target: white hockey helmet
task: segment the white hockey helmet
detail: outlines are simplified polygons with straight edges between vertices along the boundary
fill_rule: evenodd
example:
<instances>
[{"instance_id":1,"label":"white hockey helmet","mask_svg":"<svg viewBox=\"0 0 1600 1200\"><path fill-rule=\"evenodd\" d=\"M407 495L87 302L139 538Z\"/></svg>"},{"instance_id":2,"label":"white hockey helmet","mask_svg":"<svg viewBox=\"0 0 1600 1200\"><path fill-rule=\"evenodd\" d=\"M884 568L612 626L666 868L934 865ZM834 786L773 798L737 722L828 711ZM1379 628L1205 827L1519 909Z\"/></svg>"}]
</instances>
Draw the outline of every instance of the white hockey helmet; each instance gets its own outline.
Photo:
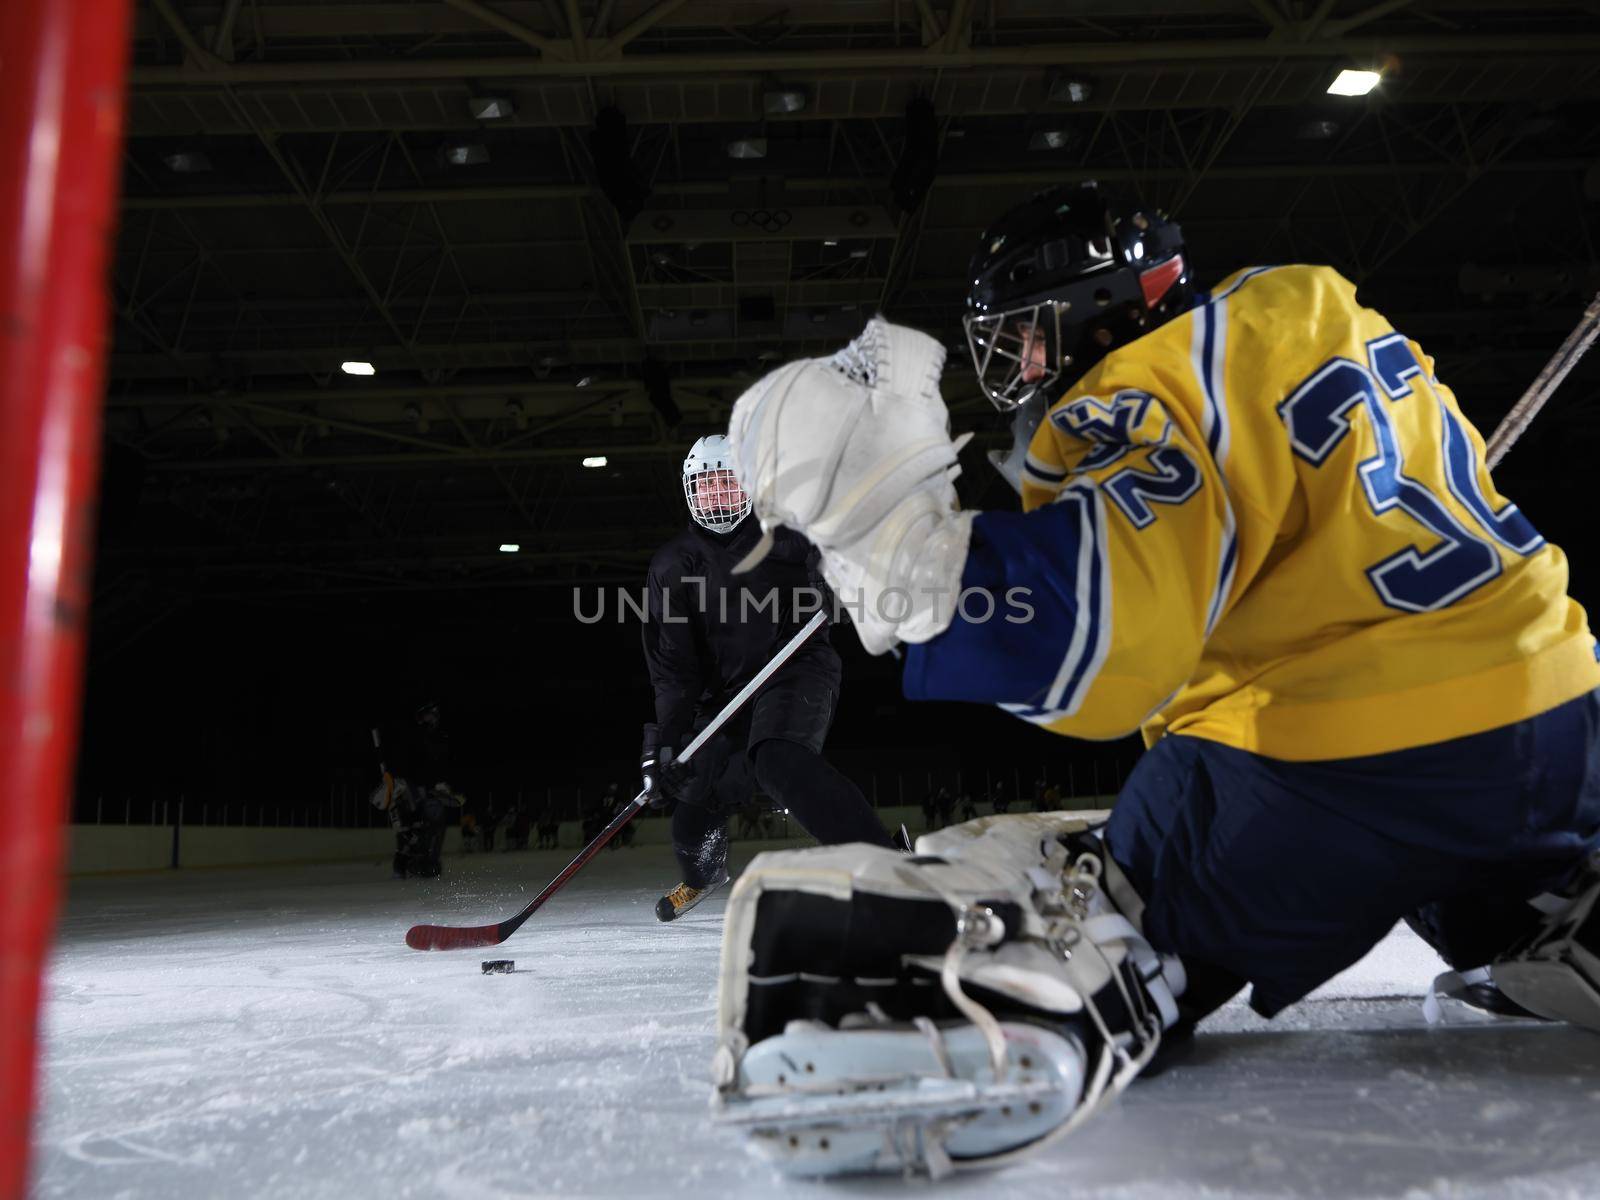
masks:
<instances>
[{"instance_id":1,"label":"white hockey helmet","mask_svg":"<svg viewBox=\"0 0 1600 1200\"><path fill-rule=\"evenodd\" d=\"M685 497L692 517L700 525L715 532L726 533L735 528L751 512L751 500L734 475L731 445L727 435L713 434L701 438L694 443L683 463L682 476Z\"/></svg>"}]
</instances>

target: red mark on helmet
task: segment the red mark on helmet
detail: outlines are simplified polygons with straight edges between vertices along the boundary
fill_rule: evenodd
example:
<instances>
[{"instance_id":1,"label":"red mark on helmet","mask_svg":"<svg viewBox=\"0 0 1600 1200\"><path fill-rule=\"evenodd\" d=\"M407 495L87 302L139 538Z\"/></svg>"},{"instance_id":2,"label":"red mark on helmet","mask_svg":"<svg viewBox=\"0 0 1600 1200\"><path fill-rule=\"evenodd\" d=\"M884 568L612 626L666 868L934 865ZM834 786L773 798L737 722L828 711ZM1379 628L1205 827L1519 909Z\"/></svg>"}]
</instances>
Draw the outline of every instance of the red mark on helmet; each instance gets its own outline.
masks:
<instances>
[{"instance_id":1,"label":"red mark on helmet","mask_svg":"<svg viewBox=\"0 0 1600 1200\"><path fill-rule=\"evenodd\" d=\"M1139 276L1141 288L1147 306L1154 307L1183 274L1185 268L1182 256L1178 255L1161 264L1141 272Z\"/></svg>"}]
</instances>

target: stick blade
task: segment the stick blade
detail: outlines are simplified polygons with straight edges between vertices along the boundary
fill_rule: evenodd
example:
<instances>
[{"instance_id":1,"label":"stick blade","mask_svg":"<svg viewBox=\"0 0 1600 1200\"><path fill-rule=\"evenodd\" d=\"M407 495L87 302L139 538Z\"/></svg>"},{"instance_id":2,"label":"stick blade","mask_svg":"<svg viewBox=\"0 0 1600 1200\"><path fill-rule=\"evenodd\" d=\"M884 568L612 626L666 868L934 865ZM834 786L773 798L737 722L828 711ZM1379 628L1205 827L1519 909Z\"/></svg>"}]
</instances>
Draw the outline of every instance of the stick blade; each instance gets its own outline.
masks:
<instances>
[{"instance_id":1,"label":"stick blade","mask_svg":"<svg viewBox=\"0 0 1600 1200\"><path fill-rule=\"evenodd\" d=\"M478 948L496 945L503 941L499 924L476 927L452 927L424 924L412 926L405 936L406 944L412 949L422 951Z\"/></svg>"}]
</instances>

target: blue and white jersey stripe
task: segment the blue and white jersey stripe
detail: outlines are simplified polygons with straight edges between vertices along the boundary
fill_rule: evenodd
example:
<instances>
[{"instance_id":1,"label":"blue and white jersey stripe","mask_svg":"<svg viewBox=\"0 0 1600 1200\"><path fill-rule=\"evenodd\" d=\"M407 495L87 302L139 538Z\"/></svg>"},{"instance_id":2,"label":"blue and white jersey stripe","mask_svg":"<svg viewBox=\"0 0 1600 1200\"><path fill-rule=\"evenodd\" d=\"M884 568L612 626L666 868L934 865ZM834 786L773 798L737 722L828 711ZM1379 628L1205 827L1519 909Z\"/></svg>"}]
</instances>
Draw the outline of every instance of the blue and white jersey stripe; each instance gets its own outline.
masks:
<instances>
[{"instance_id":1,"label":"blue and white jersey stripe","mask_svg":"<svg viewBox=\"0 0 1600 1200\"><path fill-rule=\"evenodd\" d=\"M1191 344L1192 367L1205 397L1202 433L1223 485L1224 520L1220 546L1218 574L1208 611L1205 632L1209 637L1221 617L1235 580L1238 557L1238 537L1227 470L1231 439L1226 390L1226 360L1228 299L1246 282L1275 268L1265 267L1245 271L1223 291L1207 297L1195 308Z\"/></svg>"},{"instance_id":2,"label":"blue and white jersey stripe","mask_svg":"<svg viewBox=\"0 0 1600 1200\"><path fill-rule=\"evenodd\" d=\"M1111 629L1111 573L1106 551L1104 499L1098 487L1085 480L1064 490L1051 504L1075 510L1078 540L1073 591L1075 617L1068 646L1041 705L1001 703L997 707L1032 723L1047 724L1060 718L1077 714L1109 652Z\"/></svg>"},{"instance_id":3,"label":"blue and white jersey stripe","mask_svg":"<svg viewBox=\"0 0 1600 1200\"><path fill-rule=\"evenodd\" d=\"M1068 472L1050 467L1030 453L1025 456L1022 472L1032 481L1046 487L1057 487L1067 479Z\"/></svg>"}]
</instances>

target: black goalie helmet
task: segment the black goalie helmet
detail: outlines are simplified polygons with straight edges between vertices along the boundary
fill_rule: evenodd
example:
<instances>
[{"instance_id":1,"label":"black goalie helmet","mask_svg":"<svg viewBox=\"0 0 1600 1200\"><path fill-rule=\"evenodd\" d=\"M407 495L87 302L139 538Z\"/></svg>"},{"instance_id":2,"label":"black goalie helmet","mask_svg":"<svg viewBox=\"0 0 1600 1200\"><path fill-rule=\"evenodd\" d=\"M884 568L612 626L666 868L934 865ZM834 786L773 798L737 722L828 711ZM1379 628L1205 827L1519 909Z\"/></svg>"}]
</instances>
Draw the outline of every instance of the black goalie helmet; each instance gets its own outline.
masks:
<instances>
[{"instance_id":1,"label":"black goalie helmet","mask_svg":"<svg viewBox=\"0 0 1600 1200\"><path fill-rule=\"evenodd\" d=\"M1043 393L1052 402L1066 383L1081 376L1113 348L1133 340L1190 307L1195 296L1180 227L1157 213L1139 211L1117 218L1096 184L1053 187L1003 215L985 232L970 269L965 330L981 389L1000 410L1008 411Z\"/></svg>"}]
</instances>

